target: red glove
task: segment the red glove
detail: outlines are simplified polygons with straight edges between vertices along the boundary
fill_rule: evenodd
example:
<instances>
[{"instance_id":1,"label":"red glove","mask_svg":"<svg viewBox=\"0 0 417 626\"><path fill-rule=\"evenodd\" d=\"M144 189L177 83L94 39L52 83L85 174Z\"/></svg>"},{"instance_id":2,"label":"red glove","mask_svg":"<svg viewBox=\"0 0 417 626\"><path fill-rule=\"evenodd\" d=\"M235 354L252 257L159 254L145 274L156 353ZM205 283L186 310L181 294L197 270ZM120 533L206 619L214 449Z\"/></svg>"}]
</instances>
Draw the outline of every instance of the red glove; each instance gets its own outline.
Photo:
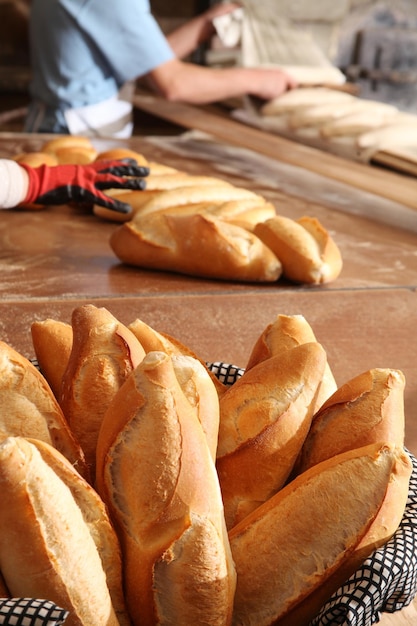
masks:
<instances>
[{"instance_id":1,"label":"red glove","mask_svg":"<svg viewBox=\"0 0 417 626\"><path fill-rule=\"evenodd\" d=\"M34 169L24 164L19 164L27 171L29 178L29 188L24 203L32 203L48 205L56 205L74 202L96 204L123 213L130 213L131 206L105 194L100 190L115 188L139 190L147 187L143 177L149 175L149 168L137 165L136 161L128 159L124 160L99 161L86 165L59 165L54 167L43 165Z\"/></svg>"}]
</instances>

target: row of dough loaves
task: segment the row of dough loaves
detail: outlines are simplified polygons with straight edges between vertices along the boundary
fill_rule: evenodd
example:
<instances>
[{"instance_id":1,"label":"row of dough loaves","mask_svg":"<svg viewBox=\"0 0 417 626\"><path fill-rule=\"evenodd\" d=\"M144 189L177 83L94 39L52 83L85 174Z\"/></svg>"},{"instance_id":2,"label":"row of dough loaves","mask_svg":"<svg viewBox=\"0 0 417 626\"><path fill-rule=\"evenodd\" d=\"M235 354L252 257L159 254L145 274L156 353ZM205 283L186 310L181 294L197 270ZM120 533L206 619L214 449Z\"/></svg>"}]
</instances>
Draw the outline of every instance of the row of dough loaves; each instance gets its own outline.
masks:
<instances>
[{"instance_id":1,"label":"row of dough loaves","mask_svg":"<svg viewBox=\"0 0 417 626\"><path fill-rule=\"evenodd\" d=\"M417 146L417 116L400 110L392 104L362 98L344 91L323 87L307 87L292 90L265 104L259 109L259 118L266 127L273 131L280 132L297 140L304 141L331 152L339 152L354 159L368 162L377 157L378 152L394 150L400 148L413 147Z\"/></svg>"},{"instance_id":2,"label":"row of dough loaves","mask_svg":"<svg viewBox=\"0 0 417 626\"><path fill-rule=\"evenodd\" d=\"M324 350L304 316L280 315L263 330L251 351L244 374L230 388L217 379L202 360L178 340L137 319L126 326L107 310L87 304L74 308L71 323L50 319L34 321L30 329L40 370L6 343L0 343L0 491L0 567L3 596L46 598L69 611L68 626L195 626L307 625L330 595L353 573L373 550L387 541L397 529L405 509L412 464L404 449L404 375L398 370L375 368L337 386Z\"/></svg>"}]
</instances>

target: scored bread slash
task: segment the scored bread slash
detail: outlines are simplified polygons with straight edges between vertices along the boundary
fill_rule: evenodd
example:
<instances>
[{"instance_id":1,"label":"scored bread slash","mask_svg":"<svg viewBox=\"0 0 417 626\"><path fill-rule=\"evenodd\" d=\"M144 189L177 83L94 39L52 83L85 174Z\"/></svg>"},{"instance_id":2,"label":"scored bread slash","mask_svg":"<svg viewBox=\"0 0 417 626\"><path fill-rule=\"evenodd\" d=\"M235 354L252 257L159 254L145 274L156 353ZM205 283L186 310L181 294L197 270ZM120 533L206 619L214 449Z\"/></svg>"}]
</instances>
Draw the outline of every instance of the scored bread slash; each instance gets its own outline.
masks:
<instances>
[{"instance_id":1,"label":"scored bread slash","mask_svg":"<svg viewBox=\"0 0 417 626\"><path fill-rule=\"evenodd\" d=\"M71 352L62 380L60 404L70 427L83 448L86 459L94 477L95 458L97 438L103 416L110 401L130 373L144 357L145 351L131 331L120 322L105 308L87 304L74 308L72 315L73 343Z\"/></svg>"},{"instance_id":2,"label":"scored bread slash","mask_svg":"<svg viewBox=\"0 0 417 626\"><path fill-rule=\"evenodd\" d=\"M246 367L246 372L256 364L284 351L305 343L317 341L312 328L303 315L287 315L279 314L274 321L267 325L253 346ZM314 413L337 389L337 384L328 362L327 362L316 400Z\"/></svg>"},{"instance_id":3,"label":"scored bread slash","mask_svg":"<svg viewBox=\"0 0 417 626\"><path fill-rule=\"evenodd\" d=\"M387 368L375 368L362 373L343 384L324 404L315 416L296 465L296 470L299 474L312 466L332 456L357 447L381 441L387 441L400 446L404 445L405 422L404 399L405 377L401 371Z\"/></svg>"}]
</instances>

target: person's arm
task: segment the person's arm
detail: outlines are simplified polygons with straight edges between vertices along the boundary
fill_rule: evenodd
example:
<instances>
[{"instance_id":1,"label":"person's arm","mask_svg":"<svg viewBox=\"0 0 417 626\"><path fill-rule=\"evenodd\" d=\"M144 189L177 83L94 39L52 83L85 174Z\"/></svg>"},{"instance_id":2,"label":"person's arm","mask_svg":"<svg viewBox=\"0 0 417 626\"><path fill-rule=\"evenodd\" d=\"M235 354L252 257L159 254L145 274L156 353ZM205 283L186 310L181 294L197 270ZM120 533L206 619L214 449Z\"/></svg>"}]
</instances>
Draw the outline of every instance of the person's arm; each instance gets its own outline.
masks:
<instances>
[{"instance_id":1,"label":"person's arm","mask_svg":"<svg viewBox=\"0 0 417 626\"><path fill-rule=\"evenodd\" d=\"M175 55L179 59L183 59L196 50L198 46L207 41L215 34L215 29L213 25L213 19L221 15L227 14L240 7L239 3L221 3L215 5L200 15L188 21L167 35L167 40Z\"/></svg>"},{"instance_id":2,"label":"person's arm","mask_svg":"<svg viewBox=\"0 0 417 626\"><path fill-rule=\"evenodd\" d=\"M242 96L246 94L258 97L265 100L271 100L289 89L296 87L296 81L280 69L272 68L255 68L243 67L221 68L211 68L199 66L176 59L172 59L151 71L146 78L150 88L154 90L168 100L186 102L192 104L205 104L229 98Z\"/></svg>"},{"instance_id":3,"label":"person's arm","mask_svg":"<svg viewBox=\"0 0 417 626\"><path fill-rule=\"evenodd\" d=\"M150 173L147 167L138 166L136 162L131 160L115 161L99 161L86 165L60 165L51 167L44 165L34 168L6 159L0 159L0 209L4 209L33 204L44 205L57 205L71 202L95 204L123 213L128 213L132 210L129 205L105 194L103 190L111 188L132 189L142 189L146 186L143 177Z\"/></svg>"}]
</instances>

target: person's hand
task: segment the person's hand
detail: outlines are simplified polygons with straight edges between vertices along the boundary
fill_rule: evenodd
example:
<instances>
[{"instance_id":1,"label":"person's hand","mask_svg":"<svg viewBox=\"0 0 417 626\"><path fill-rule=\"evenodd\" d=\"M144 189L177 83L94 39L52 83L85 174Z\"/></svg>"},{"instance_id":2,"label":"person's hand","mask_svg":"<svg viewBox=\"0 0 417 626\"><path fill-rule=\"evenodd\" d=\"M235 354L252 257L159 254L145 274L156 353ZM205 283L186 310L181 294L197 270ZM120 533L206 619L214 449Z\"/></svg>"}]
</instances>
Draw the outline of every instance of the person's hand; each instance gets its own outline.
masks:
<instances>
[{"instance_id":1,"label":"person's hand","mask_svg":"<svg viewBox=\"0 0 417 626\"><path fill-rule=\"evenodd\" d=\"M123 213L128 213L132 210L129 205L105 194L102 190L113 188L121 189L140 190L146 187L145 177L149 174L149 168L137 165L136 160L127 160L98 161L87 165L60 165L52 167L44 165L36 168L32 168L24 164L20 164L28 173L29 181L28 194L22 204L58 205L71 202L95 204Z\"/></svg>"},{"instance_id":2,"label":"person's hand","mask_svg":"<svg viewBox=\"0 0 417 626\"><path fill-rule=\"evenodd\" d=\"M297 81L291 76L279 68L263 67L256 67L254 68L243 68L248 74L247 81L249 86L249 94L267 101L278 97L288 90L293 89L297 87Z\"/></svg>"}]
</instances>

